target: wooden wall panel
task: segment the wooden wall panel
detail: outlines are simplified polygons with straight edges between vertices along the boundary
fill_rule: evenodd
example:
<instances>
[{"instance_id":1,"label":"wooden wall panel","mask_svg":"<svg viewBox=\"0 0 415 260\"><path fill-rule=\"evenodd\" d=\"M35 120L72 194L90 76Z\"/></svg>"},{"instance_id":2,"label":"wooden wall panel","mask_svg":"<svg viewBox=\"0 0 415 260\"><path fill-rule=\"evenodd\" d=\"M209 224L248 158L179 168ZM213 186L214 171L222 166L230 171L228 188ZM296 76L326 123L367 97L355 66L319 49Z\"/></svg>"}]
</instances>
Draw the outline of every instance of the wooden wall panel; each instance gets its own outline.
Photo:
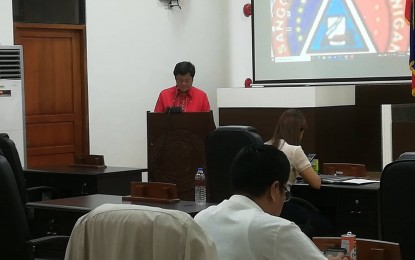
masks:
<instances>
[{"instance_id":1,"label":"wooden wall panel","mask_svg":"<svg viewBox=\"0 0 415 260\"><path fill-rule=\"evenodd\" d=\"M302 146L306 153L317 153L320 165L325 162L345 162L366 164L368 171L382 171L381 124L381 104L392 104L415 103L415 98L411 96L411 89L409 84L386 85L356 85L356 106L323 107L313 108L300 108L307 120L308 128L303 139ZM271 137L280 114L287 108L219 108L219 125L249 125L255 127L265 141ZM398 143L412 142L412 138L407 139L402 135L395 136Z\"/></svg>"},{"instance_id":2,"label":"wooden wall panel","mask_svg":"<svg viewBox=\"0 0 415 260\"><path fill-rule=\"evenodd\" d=\"M354 161L352 154L345 152L354 141L355 125L353 120L354 116L354 107L350 106L343 106L341 107L317 108L300 108L307 120L307 129L303 137L302 146L306 153L317 153L320 165L324 162L335 162L340 161L345 162ZM219 108L219 125L247 125L255 127L259 135L263 138L264 142L270 139L273 134L275 127L279 117L287 108ZM342 136L342 138L337 137Z\"/></svg>"},{"instance_id":3,"label":"wooden wall panel","mask_svg":"<svg viewBox=\"0 0 415 260\"><path fill-rule=\"evenodd\" d=\"M413 122L396 122L392 123L392 135L393 145L392 155L394 160L395 160L404 152L409 152L407 151L414 152L415 150L415 123Z\"/></svg>"},{"instance_id":4,"label":"wooden wall panel","mask_svg":"<svg viewBox=\"0 0 415 260\"><path fill-rule=\"evenodd\" d=\"M368 170L375 171L382 171L382 142L381 105L384 104L398 104L415 103L415 99L411 94L411 88L410 84L386 84L384 85L360 85L356 86L356 116L355 121L357 126L356 140L357 146L350 149L352 151L356 154L358 160L366 164ZM396 142L401 142L402 136L397 136Z\"/></svg>"}]
</instances>

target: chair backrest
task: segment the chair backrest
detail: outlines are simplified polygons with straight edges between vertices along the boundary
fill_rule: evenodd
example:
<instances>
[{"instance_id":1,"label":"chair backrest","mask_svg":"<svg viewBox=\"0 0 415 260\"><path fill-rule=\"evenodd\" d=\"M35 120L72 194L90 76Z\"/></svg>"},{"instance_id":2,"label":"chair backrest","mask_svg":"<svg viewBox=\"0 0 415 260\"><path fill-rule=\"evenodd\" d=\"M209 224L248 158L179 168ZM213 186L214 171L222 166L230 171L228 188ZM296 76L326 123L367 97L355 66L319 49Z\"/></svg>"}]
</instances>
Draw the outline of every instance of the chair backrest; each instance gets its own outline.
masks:
<instances>
[{"instance_id":1,"label":"chair backrest","mask_svg":"<svg viewBox=\"0 0 415 260\"><path fill-rule=\"evenodd\" d=\"M382 239L399 243L401 247L402 259L413 259L415 254L415 209L414 205L415 201L415 192L412 190L415 182L415 160L408 159L395 161L385 166L381 175L380 188L380 213Z\"/></svg>"},{"instance_id":2,"label":"chair backrest","mask_svg":"<svg viewBox=\"0 0 415 260\"><path fill-rule=\"evenodd\" d=\"M383 260L401 260L400 247L398 243L376 240L357 238L356 241L357 259ZM323 251L331 247L341 247L341 237L313 237L313 241L318 248Z\"/></svg>"},{"instance_id":3,"label":"chair backrest","mask_svg":"<svg viewBox=\"0 0 415 260\"><path fill-rule=\"evenodd\" d=\"M218 203L230 197L231 193L229 185L229 171L232 160L238 151L244 147L253 144L263 144L263 140L256 132L255 128L248 126L221 126L207 136L205 144L207 172L207 186L209 194L209 201Z\"/></svg>"},{"instance_id":4,"label":"chair backrest","mask_svg":"<svg viewBox=\"0 0 415 260\"><path fill-rule=\"evenodd\" d=\"M9 163L17 185L17 186L23 206L28 201L28 197L26 189L26 183L20 158L15 143L9 137L6 133L0 133L0 154L6 158Z\"/></svg>"},{"instance_id":5,"label":"chair backrest","mask_svg":"<svg viewBox=\"0 0 415 260\"><path fill-rule=\"evenodd\" d=\"M0 254L2 259L11 259L18 260L25 259L25 241L29 239L30 235L29 229L23 204L22 204L16 182L10 166L6 158L0 155L0 228L1 232L0 239Z\"/></svg>"},{"instance_id":6,"label":"chair backrest","mask_svg":"<svg viewBox=\"0 0 415 260\"><path fill-rule=\"evenodd\" d=\"M70 238L65 257L66 260L78 260L95 259L106 260L119 259L128 260L132 259L157 260L181 259L186 260L197 259L203 260L218 259L215 244L196 222L185 212L138 205L120 204L104 204L79 219L75 225Z\"/></svg>"},{"instance_id":7,"label":"chair backrest","mask_svg":"<svg viewBox=\"0 0 415 260\"><path fill-rule=\"evenodd\" d=\"M341 173L342 175L347 176L365 177L367 176L366 167L364 164L344 163L323 163L323 174L332 175L337 173L337 174Z\"/></svg>"},{"instance_id":8,"label":"chair backrest","mask_svg":"<svg viewBox=\"0 0 415 260\"><path fill-rule=\"evenodd\" d=\"M403 153L399 156L397 160L404 160L411 159L415 159L415 152L405 152Z\"/></svg>"}]
</instances>

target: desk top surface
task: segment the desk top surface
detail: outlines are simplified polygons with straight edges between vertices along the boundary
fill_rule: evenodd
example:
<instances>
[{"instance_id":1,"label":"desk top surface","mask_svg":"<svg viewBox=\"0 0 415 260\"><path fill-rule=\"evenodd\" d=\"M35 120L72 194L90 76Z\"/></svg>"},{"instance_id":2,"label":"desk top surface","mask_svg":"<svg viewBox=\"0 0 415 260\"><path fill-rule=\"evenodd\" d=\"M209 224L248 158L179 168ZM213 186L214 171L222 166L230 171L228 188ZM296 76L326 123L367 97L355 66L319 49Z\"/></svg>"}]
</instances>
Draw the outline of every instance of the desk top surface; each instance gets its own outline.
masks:
<instances>
[{"instance_id":1,"label":"desk top surface","mask_svg":"<svg viewBox=\"0 0 415 260\"><path fill-rule=\"evenodd\" d=\"M76 166L78 167L74 167L67 165L63 165L61 166L51 166L35 168L25 168L23 172L29 173L54 174L58 173L59 174L76 174L91 175L95 175L113 173L127 172L134 171L141 172L145 172L149 169L143 168L118 167L108 166L105 168L82 167Z\"/></svg>"},{"instance_id":2,"label":"desk top surface","mask_svg":"<svg viewBox=\"0 0 415 260\"><path fill-rule=\"evenodd\" d=\"M69 211L82 212L86 213L101 205L108 203L119 204L133 204L150 206L183 211L190 214L194 214L212 205L216 205L213 203L207 203L203 205L198 205L193 201L181 201L177 203L166 204L162 203L144 202L137 202L123 201L121 196L115 195L97 194L93 194L93 195L65 198L60 199L48 200L36 202L28 202L26 205L27 208L56 210Z\"/></svg>"}]
</instances>

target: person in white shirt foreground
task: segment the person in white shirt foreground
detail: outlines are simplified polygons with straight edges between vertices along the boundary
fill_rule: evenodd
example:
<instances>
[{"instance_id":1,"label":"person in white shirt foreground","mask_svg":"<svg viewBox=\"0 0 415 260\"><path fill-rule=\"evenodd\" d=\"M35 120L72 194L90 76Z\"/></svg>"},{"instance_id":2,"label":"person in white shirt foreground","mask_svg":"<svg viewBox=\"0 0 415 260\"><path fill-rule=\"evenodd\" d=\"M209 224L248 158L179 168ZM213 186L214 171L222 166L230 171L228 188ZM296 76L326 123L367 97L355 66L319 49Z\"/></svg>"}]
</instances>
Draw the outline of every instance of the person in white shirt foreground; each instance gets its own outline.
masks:
<instances>
[{"instance_id":1,"label":"person in white shirt foreground","mask_svg":"<svg viewBox=\"0 0 415 260\"><path fill-rule=\"evenodd\" d=\"M195 220L212 238L216 245L220 259L229 260L250 260L273 259L286 260L305 259L311 260L318 259L327 259L314 244L300 229L295 223L279 217L284 202L289 200L291 195L286 187L290 170L290 165L286 155L275 147L270 145L254 145L242 149L236 156L233 161L230 172L230 184L234 195L229 199L201 211L195 216ZM343 260L347 259L342 253L335 257L328 256L330 260Z\"/></svg>"}]
</instances>

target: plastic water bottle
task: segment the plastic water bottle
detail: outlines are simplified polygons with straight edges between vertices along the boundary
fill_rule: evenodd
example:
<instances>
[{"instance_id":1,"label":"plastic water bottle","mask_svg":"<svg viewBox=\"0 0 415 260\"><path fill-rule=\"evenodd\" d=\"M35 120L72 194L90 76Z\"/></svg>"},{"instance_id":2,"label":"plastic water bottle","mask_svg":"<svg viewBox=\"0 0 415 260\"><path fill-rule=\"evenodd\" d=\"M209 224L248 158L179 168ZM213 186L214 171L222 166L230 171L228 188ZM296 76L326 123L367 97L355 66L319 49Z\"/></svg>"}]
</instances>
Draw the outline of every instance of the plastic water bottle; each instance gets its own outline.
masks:
<instances>
[{"instance_id":1,"label":"plastic water bottle","mask_svg":"<svg viewBox=\"0 0 415 260\"><path fill-rule=\"evenodd\" d=\"M206 180L203 168L198 168L195 177L195 200L196 204L205 204L206 202Z\"/></svg>"}]
</instances>

